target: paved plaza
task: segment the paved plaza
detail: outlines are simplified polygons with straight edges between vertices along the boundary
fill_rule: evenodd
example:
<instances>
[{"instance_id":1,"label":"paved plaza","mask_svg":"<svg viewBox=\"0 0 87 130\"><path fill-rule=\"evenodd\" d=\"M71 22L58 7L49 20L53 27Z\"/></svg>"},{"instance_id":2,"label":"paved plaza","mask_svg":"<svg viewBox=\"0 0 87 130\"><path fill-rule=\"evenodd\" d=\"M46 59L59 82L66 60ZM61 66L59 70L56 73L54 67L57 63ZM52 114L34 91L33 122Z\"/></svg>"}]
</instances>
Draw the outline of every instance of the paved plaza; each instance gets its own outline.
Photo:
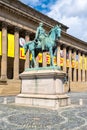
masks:
<instances>
[{"instance_id":1,"label":"paved plaza","mask_svg":"<svg viewBox=\"0 0 87 130\"><path fill-rule=\"evenodd\" d=\"M58 110L50 110L42 108L33 108L25 106L19 106L14 104L15 98L15 96L7 97L0 97L0 130L87 130L87 93L68 93L68 94L71 98L71 105L63 108L63 107L58 109ZM83 101L83 105L79 105L79 99L81 102L81 98ZM7 105L6 103L7 101Z\"/></svg>"}]
</instances>

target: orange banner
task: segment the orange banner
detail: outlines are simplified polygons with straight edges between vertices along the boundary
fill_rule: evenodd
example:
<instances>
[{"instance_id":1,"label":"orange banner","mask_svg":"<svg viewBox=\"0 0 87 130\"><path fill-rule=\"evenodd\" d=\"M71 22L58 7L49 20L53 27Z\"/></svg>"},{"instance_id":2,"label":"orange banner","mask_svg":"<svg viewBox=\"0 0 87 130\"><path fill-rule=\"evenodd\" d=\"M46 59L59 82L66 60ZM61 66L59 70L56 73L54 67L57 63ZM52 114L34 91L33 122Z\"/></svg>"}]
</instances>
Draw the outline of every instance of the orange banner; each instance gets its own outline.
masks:
<instances>
[{"instance_id":1,"label":"orange banner","mask_svg":"<svg viewBox=\"0 0 87 130\"><path fill-rule=\"evenodd\" d=\"M49 64L50 64L50 55L48 53L46 56L46 63Z\"/></svg>"},{"instance_id":2,"label":"orange banner","mask_svg":"<svg viewBox=\"0 0 87 130\"><path fill-rule=\"evenodd\" d=\"M26 56L24 54L24 48L20 48L20 59L26 59Z\"/></svg>"},{"instance_id":3,"label":"orange banner","mask_svg":"<svg viewBox=\"0 0 87 130\"><path fill-rule=\"evenodd\" d=\"M72 68L75 68L76 67L76 63L75 60L72 60Z\"/></svg>"}]
</instances>

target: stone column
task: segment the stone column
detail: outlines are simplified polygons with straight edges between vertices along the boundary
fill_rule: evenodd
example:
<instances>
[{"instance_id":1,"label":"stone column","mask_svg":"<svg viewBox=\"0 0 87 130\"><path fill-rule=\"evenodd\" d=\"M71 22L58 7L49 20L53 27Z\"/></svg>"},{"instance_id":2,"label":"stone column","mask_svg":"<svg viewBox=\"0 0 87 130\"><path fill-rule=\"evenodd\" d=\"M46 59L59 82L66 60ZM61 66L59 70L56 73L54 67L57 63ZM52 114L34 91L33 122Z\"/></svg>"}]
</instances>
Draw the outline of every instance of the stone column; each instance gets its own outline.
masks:
<instances>
[{"instance_id":1,"label":"stone column","mask_svg":"<svg viewBox=\"0 0 87 130\"><path fill-rule=\"evenodd\" d=\"M1 67L1 78L2 80L6 80L7 78L7 24L6 23L2 23L2 54Z\"/></svg>"},{"instance_id":2,"label":"stone column","mask_svg":"<svg viewBox=\"0 0 87 130\"><path fill-rule=\"evenodd\" d=\"M69 80L72 81L72 61L71 63L72 51L70 47L69 49L69 70L68 77L69 75Z\"/></svg>"},{"instance_id":3,"label":"stone column","mask_svg":"<svg viewBox=\"0 0 87 130\"><path fill-rule=\"evenodd\" d=\"M14 37L14 41L15 45L14 50L14 79L19 79L19 28L15 28Z\"/></svg>"},{"instance_id":4,"label":"stone column","mask_svg":"<svg viewBox=\"0 0 87 130\"><path fill-rule=\"evenodd\" d=\"M85 56L86 55L82 54L82 81L85 82L85 68L84 63L85 61L84 60Z\"/></svg>"},{"instance_id":5,"label":"stone column","mask_svg":"<svg viewBox=\"0 0 87 130\"><path fill-rule=\"evenodd\" d=\"M76 65L75 66L74 69L73 77L74 75L73 80L75 83L76 81L76 75L77 77L76 72ZM74 57L75 63L76 64L76 54L76 50L74 50Z\"/></svg>"},{"instance_id":6,"label":"stone column","mask_svg":"<svg viewBox=\"0 0 87 130\"><path fill-rule=\"evenodd\" d=\"M42 66L45 67L47 66L46 59L47 52L43 52L42 57Z\"/></svg>"},{"instance_id":7,"label":"stone column","mask_svg":"<svg viewBox=\"0 0 87 130\"><path fill-rule=\"evenodd\" d=\"M28 68L29 68L30 64L30 60L29 56L30 58L29 54L29 50L28 49L26 56L25 65L25 69ZM30 41L29 33L27 31L25 34L25 41L28 42Z\"/></svg>"},{"instance_id":8,"label":"stone column","mask_svg":"<svg viewBox=\"0 0 87 130\"><path fill-rule=\"evenodd\" d=\"M57 52L57 66L60 67L60 45L58 45Z\"/></svg>"},{"instance_id":9,"label":"stone column","mask_svg":"<svg viewBox=\"0 0 87 130\"><path fill-rule=\"evenodd\" d=\"M78 82L81 82L81 69L80 58L81 54L82 53L78 52L78 60L79 58L78 65Z\"/></svg>"},{"instance_id":10,"label":"stone column","mask_svg":"<svg viewBox=\"0 0 87 130\"><path fill-rule=\"evenodd\" d=\"M66 47L63 48L64 58L64 62L63 67L63 71L66 72Z\"/></svg>"}]
</instances>

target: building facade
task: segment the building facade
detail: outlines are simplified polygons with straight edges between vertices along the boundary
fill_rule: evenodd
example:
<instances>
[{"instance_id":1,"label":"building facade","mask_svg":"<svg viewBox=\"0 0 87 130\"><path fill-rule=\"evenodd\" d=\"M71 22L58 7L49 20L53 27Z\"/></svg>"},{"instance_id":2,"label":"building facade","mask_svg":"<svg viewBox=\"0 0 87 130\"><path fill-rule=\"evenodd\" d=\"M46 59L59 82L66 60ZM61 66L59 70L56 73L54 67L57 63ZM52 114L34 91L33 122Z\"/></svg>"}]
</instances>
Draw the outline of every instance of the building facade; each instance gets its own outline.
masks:
<instances>
[{"instance_id":1,"label":"building facade","mask_svg":"<svg viewBox=\"0 0 87 130\"><path fill-rule=\"evenodd\" d=\"M67 35L67 31L68 27L62 24L35 10L23 4L17 0L11 1L13 0L2 0L4 1L0 1L0 94L14 94L19 93L21 89L20 86L21 82L19 78L19 74L29 67L32 57L28 50L26 57L25 55L24 57L23 49L19 43L19 39L22 38L26 40L27 41L34 39L35 35L36 29L40 22L43 22L46 32L49 32L52 27L57 24L61 24L62 32L61 40L57 41L57 45L58 50L56 56L54 57L54 61L57 66L60 66L61 70L63 70L67 75L67 84L65 84L65 91L71 90L72 91L86 91L87 89L87 43L68 34ZM41 53L40 52L36 58L39 67L45 66L49 66L50 62L49 59L50 56L48 52L43 52L43 54Z\"/></svg>"}]
</instances>

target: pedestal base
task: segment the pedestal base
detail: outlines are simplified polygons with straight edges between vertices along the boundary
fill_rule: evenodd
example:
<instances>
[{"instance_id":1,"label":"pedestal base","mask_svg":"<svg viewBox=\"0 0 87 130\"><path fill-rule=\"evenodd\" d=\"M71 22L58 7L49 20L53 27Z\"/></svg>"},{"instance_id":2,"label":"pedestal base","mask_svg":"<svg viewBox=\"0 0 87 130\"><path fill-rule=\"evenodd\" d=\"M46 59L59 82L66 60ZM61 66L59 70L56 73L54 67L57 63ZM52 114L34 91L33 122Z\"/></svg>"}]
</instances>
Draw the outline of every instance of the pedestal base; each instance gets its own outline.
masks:
<instances>
[{"instance_id":1,"label":"pedestal base","mask_svg":"<svg viewBox=\"0 0 87 130\"><path fill-rule=\"evenodd\" d=\"M32 106L35 107L40 107L54 109L58 109L59 107L63 107L68 105L68 98L70 97L65 94L57 95L38 95L34 94L36 95L32 94L19 94L16 98L16 100L15 100L17 104L26 105Z\"/></svg>"},{"instance_id":2,"label":"pedestal base","mask_svg":"<svg viewBox=\"0 0 87 130\"><path fill-rule=\"evenodd\" d=\"M20 76L22 80L22 83L21 94L17 95L17 98L16 96L15 101L17 104L28 105L35 107L35 106L42 107L58 109L60 107L67 106L68 104L68 98L70 97L65 94L64 93L63 83L65 75L65 73L61 71L54 69L49 69L47 70L35 70L23 72Z\"/></svg>"}]
</instances>

